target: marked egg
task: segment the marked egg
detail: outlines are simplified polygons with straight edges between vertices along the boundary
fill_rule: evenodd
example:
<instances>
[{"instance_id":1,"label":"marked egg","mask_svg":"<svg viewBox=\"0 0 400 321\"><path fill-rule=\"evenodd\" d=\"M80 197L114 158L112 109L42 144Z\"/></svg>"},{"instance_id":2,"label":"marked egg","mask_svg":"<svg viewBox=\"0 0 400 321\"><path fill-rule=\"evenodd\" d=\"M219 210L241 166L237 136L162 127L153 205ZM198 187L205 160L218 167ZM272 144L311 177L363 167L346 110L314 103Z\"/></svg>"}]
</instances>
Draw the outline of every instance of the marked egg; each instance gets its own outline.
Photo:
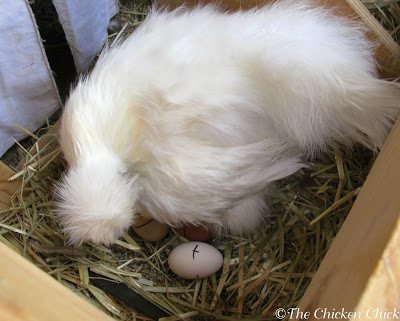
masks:
<instances>
[{"instance_id":1,"label":"marked egg","mask_svg":"<svg viewBox=\"0 0 400 321\"><path fill-rule=\"evenodd\" d=\"M189 242L177 246L170 254L168 260L169 267L174 273L183 278L190 279L205 278L217 272L223 266L223 256L216 248L206 243L200 242Z\"/></svg>"},{"instance_id":2,"label":"marked egg","mask_svg":"<svg viewBox=\"0 0 400 321\"><path fill-rule=\"evenodd\" d=\"M206 242L210 242L214 237L214 234L210 227L204 226L198 226L190 224L187 224L177 230L178 233L183 236L192 241Z\"/></svg>"},{"instance_id":3,"label":"marked egg","mask_svg":"<svg viewBox=\"0 0 400 321\"><path fill-rule=\"evenodd\" d=\"M145 240L150 241L158 241L164 238L167 234L169 230L169 226L161 223L151 218L141 215L137 215L133 224L132 227L136 234Z\"/></svg>"}]
</instances>

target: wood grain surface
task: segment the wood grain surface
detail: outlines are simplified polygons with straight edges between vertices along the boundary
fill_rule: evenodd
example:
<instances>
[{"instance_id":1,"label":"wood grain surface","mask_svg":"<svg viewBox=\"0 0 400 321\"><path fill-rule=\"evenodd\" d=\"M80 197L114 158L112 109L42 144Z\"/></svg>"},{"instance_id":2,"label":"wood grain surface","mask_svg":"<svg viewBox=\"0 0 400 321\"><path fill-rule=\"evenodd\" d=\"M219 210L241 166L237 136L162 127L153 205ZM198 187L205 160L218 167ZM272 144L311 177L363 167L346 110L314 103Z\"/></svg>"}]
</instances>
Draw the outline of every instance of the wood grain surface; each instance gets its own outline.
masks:
<instances>
[{"instance_id":1,"label":"wood grain surface","mask_svg":"<svg viewBox=\"0 0 400 321\"><path fill-rule=\"evenodd\" d=\"M9 208L10 204L11 197L14 193L18 187L20 183L20 181L9 182L8 180L15 172L10 169L7 165L0 161L0 211Z\"/></svg>"},{"instance_id":2,"label":"wood grain surface","mask_svg":"<svg viewBox=\"0 0 400 321\"><path fill-rule=\"evenodd\" d=\"M380 308L389 310L395 307L400 310L400 120L398 120L375 163L349 215L324 259L299 305L300 310L314 313L317 308L341 309L366 313L368 309ZM316 317L308 320L317 320Z\"/></svg>"},{"instance_id":3,"label":"wood grain surface","mask_svg":"<svg viewBox=\"0 0 400 321\"><path fill-rule=\"evenodd\" d=\"M311 311L311 319L316 308L339 309L365 312L370 309L392 309L400 306L400 122L398 121L371 171L348 217L327 254L299 306L300 311ZM66 288L19 255L0 243L0 321L28 321L114 320ZM396 77L400 74L398 45L381 45L377 50L377 58L383 71ZM18 186L18 182L11 183L6 180L14 173L0 161L0 210L5 209L9 206L10 197ZM332 0L321 0L324 4L335 7L338 14L354 16L358 1ZM247 8L265 2L256 0L237 1L233 0L226 0L221 2L225 9ZM157 0L158 4L174 7L183 3L179 0ZM372 31L374 39L383 38L381 31ZM188 0L189 4L199 3L194 0Z\"/></svg>"},{"instance_id":4,"label":"wood grain surface","mask_svg":"<svg viewBox=\"0 0 400 321\"><path fill-rule=\"evenodd\" d=\"M49 276L30 262L0 242L0 321L99 321L112 321L113 319L73 292ZM9 208L10 204L10 199L20 184L19 179L10 183L7 179L16 173L6 165L0 161L0 211ZM41 145L48 141L48 134L39 140Z\"/></svg>"},{"instance_id":5,"label":"wood grain surface","mask_svg":"<svg viewBox=\"0 0 400 321\"><path fill-rule=\"evenodd\" d=\"M52 278L28 261L1 243L0 244L0 256L1 260L0 269L0 321L111 321L115 320L104 313L79 296L74 293Z\"/></svg>"}]
</instances>

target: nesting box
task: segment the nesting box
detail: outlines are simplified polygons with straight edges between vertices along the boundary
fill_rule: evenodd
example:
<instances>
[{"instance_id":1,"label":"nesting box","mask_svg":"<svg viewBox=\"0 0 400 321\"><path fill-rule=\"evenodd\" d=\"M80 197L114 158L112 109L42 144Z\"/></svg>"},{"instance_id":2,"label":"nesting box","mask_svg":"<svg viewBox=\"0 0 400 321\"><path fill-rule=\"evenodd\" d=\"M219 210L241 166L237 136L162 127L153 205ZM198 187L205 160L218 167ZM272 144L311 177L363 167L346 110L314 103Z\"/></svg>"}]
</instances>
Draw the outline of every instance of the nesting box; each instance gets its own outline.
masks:
<instances>
[{"instance_id":1,"label":"nesting box","mask_svg":"<svg viewBox=\"0 0 400 321\"><path fill-rule=\"evenodd\" d=\"M399 307L400 287L400 258L399 254L400 238L400 167L400 122L397 121L366 180L351 211L320 266L297 309L293 309L290 315L281 313L277 318L318 320L324 312L343 311L347 319L357 318L359 312L365 318L376 315L380 310L390 312ZM4 240L0 233L0 254L3 260L0 266L0 291L1 295L0 316L1 320L113 320L109 316L97 309L11 250L13 244ZM323 0L322 4L333 6L338 14L349 16L362 20L370 30L370 38L381 43L375 50L382 75L396 77L400 75L400 49L387 33L368 12L359 0ZM9 182L9 178L16 174L4 164L0 164L0 210L9 207L9 199L19 185L18 181ZM226 0L219 3L226 9L248 8L260 4L258 0ZM158 0L159 4L174 7L182 3L178 0ZM46 145L46 135L39 143ZM188 1L190 6L198 1Z\"/></svg>"}]
</instances>

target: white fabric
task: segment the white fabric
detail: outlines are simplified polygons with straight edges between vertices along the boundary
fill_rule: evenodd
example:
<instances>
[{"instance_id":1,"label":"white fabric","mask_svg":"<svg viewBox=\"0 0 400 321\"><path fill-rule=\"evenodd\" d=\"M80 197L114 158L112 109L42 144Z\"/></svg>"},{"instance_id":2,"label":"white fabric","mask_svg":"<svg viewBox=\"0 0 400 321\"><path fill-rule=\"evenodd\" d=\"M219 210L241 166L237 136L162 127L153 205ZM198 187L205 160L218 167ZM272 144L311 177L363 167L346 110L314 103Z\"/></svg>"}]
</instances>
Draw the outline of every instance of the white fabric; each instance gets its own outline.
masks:
<instances>
[{"instance_id":1,"label":"white fabric","mask_svg":"<svg viewBox=\"0 0 400 321\"><path fill-rule=\"evenodd\" d=\"M61 104L57 89L37 29L34 17L27 0L0 0L0 140L0 157L14 144L12 137L19 141L27 135L15 125L21 126L31 131L35 130L44 124L47 116L51 115ZM117 0L53 0L72 52L76 68L79 73L85 71L93 58L103 45L107 35L107 26L111 17L117 13Z\"/></svg>"},{"instance_id":2,"label":"white fabric","mask_svg":"<svg viewBox=\"0 0 400 321\"><path fill-rule=\"evenodd\" d=\"M28 3L23 0L0 0L0 10L1 14L0 23L0 156L13 144L12 136L18 141L27 135L15 125L19 125L29 130L33 131L42 125L47 117L60 106L60 102L56 86L48 66L47 61L39 36L36 31L36 24Z\"/></svg>"},{"instance_id":3,"label":"white fabric","mask_svg":"<svg viewBox=\"0 0 400 321\"><path fill-rule=\"evenodd\" d=\"M104 43L107 36L107 27L110 19L118 12L117 0L53 0L54 5L58 13L59 18L64 30L67 40L69 43L76 67L79 73L86 70L92 60Z\"/></svg>"}]
</instances>

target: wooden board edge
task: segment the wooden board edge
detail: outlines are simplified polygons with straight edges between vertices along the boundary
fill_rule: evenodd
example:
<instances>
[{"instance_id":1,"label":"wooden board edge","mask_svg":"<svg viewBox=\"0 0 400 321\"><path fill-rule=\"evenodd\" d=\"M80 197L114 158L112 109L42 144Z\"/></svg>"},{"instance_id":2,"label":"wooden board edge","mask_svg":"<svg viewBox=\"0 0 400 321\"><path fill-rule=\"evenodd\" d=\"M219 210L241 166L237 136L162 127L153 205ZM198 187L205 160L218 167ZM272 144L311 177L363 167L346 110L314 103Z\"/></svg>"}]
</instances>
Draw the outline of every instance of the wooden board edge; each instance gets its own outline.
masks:
<instances>
[{"instance_id":1,"label":"wooden board edge","mask_svg":"<svg viewBox=\"0 0 400 321\"><path fill-rule=\"evenodd\" d=\"M19 181L9 182L8 180L15 172L11 169L5 164L1 161L0 162L0 211L9 208L11 202L11 198L12 196L15 192L20 184L20 182Z\"/></svg>"},{"instance_id":2,"label":"wooden board edge","mask_svg":"<svg viewBox=\"0 0 400 321\"><path fill-rule=\"evenodd\" d=\"M398 220L391 237L381 257L368 282L366 287L363 292L360 300L355 310L360 311L368 312L370 317L381 311L382 313L386 310L390 312L400 308L400 257L399 253L400 249L400 220Z\"/></svg>"},{"instance_id":3,"label":"wooden board edge","mask_svg":"<svg viewBox=\"0 0 400 321\"><path fill-rule=\"evenodd\" d=\"M33 264L0 242L0 256L2 259L0 266L0 319L4 321L24 321L28 320L33 321L69 321L73 320L88 321L111 321L115 320L49 276Z\"/></svg>"},{"instance_id":4,"label":"wooden board edge","mask_svg":"<svg viewBox=\"0 0 400 321\"><path fill-rule=\"evenodd\" d=\"M52 321L56 320L61 321L79 320L82 321L111 321L115 320L55 280L19 254L0 242L0 255L1 259L0 270L0 320L5 321ZM20 185L20 181L8 182L8 178L12 176L15 172L8 167L7 165L0 161L0 210L8 209L10 203L11 197Z\"/></svg>"},{"instance_id":5,"label":"wooden board edge","mask_svg":"<svg viewBox=\"0 0 400 321\"><path fill-rule=\"evenodd\" d=\"M300 311L312 313L308 320L318 320L318 315L313 317L313 313L319 309L353 311L365 313L371 302L376 306L387 308L399 303L400 291L400 284L393 281L400 279L400 262L399 258L400 250L400 159L400 118L392 130L365 183L353 207L313 279L298 307Z\"/></svg>"}]
</instances>

